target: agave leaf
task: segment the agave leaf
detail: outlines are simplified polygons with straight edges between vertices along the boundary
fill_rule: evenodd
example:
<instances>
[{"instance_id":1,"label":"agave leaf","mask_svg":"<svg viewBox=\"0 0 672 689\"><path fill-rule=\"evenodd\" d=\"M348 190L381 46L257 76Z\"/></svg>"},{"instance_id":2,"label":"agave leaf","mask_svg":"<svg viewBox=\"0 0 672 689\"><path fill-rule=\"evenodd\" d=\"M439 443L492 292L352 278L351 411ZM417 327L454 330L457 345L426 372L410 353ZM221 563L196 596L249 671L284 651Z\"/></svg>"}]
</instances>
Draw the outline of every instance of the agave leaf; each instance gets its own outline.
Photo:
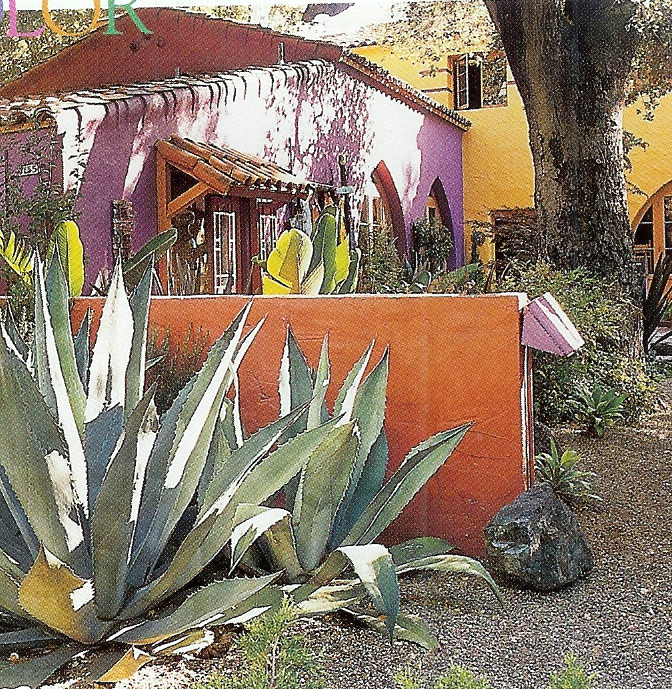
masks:
<instances>
[{"instance_id":1,"label":"agave leaf","mask_svg":"<svg viewBox=\"0 0 672 689\"><path fill-rule=\"evenodd\" d=\"M307 422L307 428L312 429L328 420L328 413L326 409L326 394L330 379L330 364L328 354L328 333L324 338L322 346L317 370L315 376L312 399L309 406Z\"/></svg>"},{"instance_id":2,"label":"agave leaf","mask_svg":"<svg viewBox=\"0 0 672 689\"><path fill-rule=\"evenodd\" d=\"M59 558L78 568L83 568L85 560L82 553L83 533L78 520L72 517L76 509L70 472L65 456L66 452L60 431L34 381L22 362L8 350L4 338L0 338L0 418L4 419L0 427L0 459L8 480L38 540ZM31 536L24 528L24 538L30 548ZM22 528L21 514L16 513L17 524ZM26 476L32 479L26 482Z\"/></svg>"},{"instance_id":3,"label":"agave leaf","mask_svg":"<svg viewBox=\"0 0 672 689\"><path fill-rule=\"evenodd\" d=\"M63 640L62 638L40 627L35 626L33 627L0 633L0 652L25 650L54 644L54 642Z\"/></svg>"},{"instance_id":4,"label":"agave leaf","mask_svg":"<svg viewBox=\"0 0 672 689\"><path fill-rule=\"evenodd\" d=\"M153 400L154 391L152 387L145 395L128 419L123 437L115 449L106 473L93 511L92 532L94 571L95 603L98 616L102 619L113 619L121 609L125 597L133 534L137 520L147 464L157 434L158 420Z\"/></svg>"},{"instance_id":5,"label":"agave leaf","mask_svg":"<svg viewBox=\"0 0 672 689\"><path fill-rule=\"evenodd\" d=\"M164 640L153 645L151 648L152 653L161 656L181 655L187 653L197 653L212 644L215 639L214 633L206 629L197 629L182 634L168 640Z\"/></svg>"},{"instance_id":6,"label":"agave leaf","mask_svg":"<svg viewBox=\"0 0 672 689\"><path fill-rule=\"evenodd\" d=\"M336 513L346 491L357 455L359 432L357 425L352 423L337 426L313 452L303 472L300 488L301 499L296 501L295 511L293 516L299 561L306 571L312 571L318 566L326 551L332 526Z\"/></svg>"},{"instance_id":7,"label":"agave leaf","mask_svg":"<svg viewBox=\"0 0 672 689\"><path fill-rule=\"evenodd\" d=\"M7 301L4 312L4 322L6 334L9 338L8 347L13 348L21 360L27 363L30 351L20 334L15 321L9 300Z\"/></svg>"},{"instance_id":8,"label":"agave leaf","mask_svg":"<svg viewBox=\"0 0 672 689\"><path fill-rule=\"evenodd\" d=\"M126 375L126 393L124 409L126 419L130 415L142 397L145 386L147 330L153 271L154 267L151 256L142 277L137 287L129 299L129 303L133 319L133 338Z\"/></svg>"},{"instance_id":9,"label":"agave leaf","mask_svg":"<svg viewBox=\"0 0 672 689\"><path fill-rule=\"evenodd\" d=\"M132 647L130 648L112 649L97 658L88 669L89 673L86 679L89 682L112 683L120 682L130 678L136 672L155 657L138 648Z\"/></svg>"},{"instance_id":10,"label":"agave leaf","mask_svg":"<svg viewBox=\"0 0 672 689\"><path fill-rule=\"evenodd\" d=\"M347 276L339 286L337 292L340 294L346 294L355 292L357 287L360 263L361 259L361 251L359 248L350 251L350 259Z\"/></svg>"},{"instance_id":11,"label":"agave leaf","mask_svg":"<svg viewBox=\"0 0 672 689\"><path fill-rule=\"evenodd\" d=\"M89 509L92 513L103 479L118 443L124 431L124 409L119 405L105 409L92 420L86 423L85 427L84 444L85 456L87 461L89 496Z\"/></svg>"},{"instance_id":12,"label":"agave leaf","mask_svg":"<svg viewBox=\"0 0 672 689\"><path fill-rule=\"evenodd\" d=\"M458 427L436 434L411 450L398 469L381 489L343 541L345 545L370 543L395 519L415 495L447 460L472 425L465 424Z\"/></svg>"},{"instance_id":13,"label":"agave leaf","mask_svg":"<svg viewBox=\"0 0 672 689\"><path fill-rule=\"evenodd\" d=\"M133 316L128 298L125 291L120 263L116 264L109 293L103 308L89 371L89 389L86 404L85 421L93 421L104 409L116 406L124 407L126 396L126 374L128 369L134 335Z\"/></svg>"},{"instance_id":14,"label":"agave leaf","mask_svg":"<svg viewBox=\"0 0 672 689\"><path fill-rule=\"evenodd\" d=\"M418 537L394 546L389 549L398 572L400 567L404 566L411 562L439 555L444 555L455 549L453 545L442 539L434 537Z\"/></svg>"},{"instance_id":15,"label":"agave leaf","mask_svg":"<svg viewBox=\"0 0 672 689\"><path fill-rule=\"evenodd\" d=\"M357 580L341 584L329 585L325 585L320 587L297 605L299 612L303 615L323 614L336 611L352 605L362 600L366 595L366 590L362 583Z\"/></svg>"},{"instance_id":16,"label":"agave leaf","mask_svg":"<svg viewBox=\"0 0 672 689\"><path fill-rule=\"evenodd\" d=\"M21 663L4 662L0 663L0 686L4 689L23 689L27 687L31 689L37 689L54 673L69 662L75 655L82 651L82 646L75 644L64 645L45 655L35 656Z\"/></svg>"},{"instance_id":17,"label":"agave leaf","mask_svg":"<svg viewBox=\"0 0 672 689\"><path fill-rule=\"evenodd\" d=\"M236 443L234 426L232 417L233 413L233 402L225 397L222 404L219 415L214 428L207 459L202 473L197 492L197 506L199 510L202 508L206 492L214 476L224 469L232 453L231 443ZM231 436L235 439L230 440Z\"/></svg>"},{"instance_id":18,"label":"agave leaf","mask_svg":"<svg viewBox=\"0 0 672 689\"><path fill-rule=\"evenodd\" d=\"M0 568L0 607L17 617L27 619L31 617L19 606L18 599L18 582L21 580L14 577L14 572L10 569L11 563L3 552L2 557L2 568Z\"/></svg>"},{"instance_id":19,"label":"agave leaf","mask_svg":"<svg viewBox=\"0 0 672 689\"><path fill-rule=\"evenodd\" d=\"M345 421L348 422L352 417L352 410L354 405L356 392L359 387L375 343L375 340L369 346L350 371L343 383L336 398L334 409L334 416L345 415Z\"/></svg>"},{"instance_id":20,"label":"agave leaf","mask_svg":"<svg viewBox=\"0 0 672 689\"><path fill-rule=\"evenodd\" d=\"M247 315L251 307L251 300L239 313L229 327L213 346L200 370L177 398L164 416L147 469L147 489L144 496L138 521L135 558L139 571L145 572L155 564L173 530L197 489L207 457L210 444L224 395L232 382L231 367Z\"/></svg>"},{"instance_id":21,"label":"agave leaf","mask_svg":"<svg viewBox=\"0 0 672 689\"><path fill-rule=\"evenodd\" d=\"M394 639L400 639L412 642L417 644L429 651L435 651L438 647L438 641L429 628L426 622L417 616L400 613L397 618L393 636ZM384 623L380 618L369 614L363 610L352 606L348 606L343 610L362 623L371 628L382 633L386 633L387 629Z\"/></svg>"},{"instance_id":22,"label":"agave leaf","mask_svg":"<svg viewBox=\"0 0 672 689\"><path fill-rule=\"evenodd\" d=\"M229 611L278 579L279 573L263 577L227 579L210 584L190 595L175 611L163 617L146 621L112 638L116 641L127 643L148 644L177 635L194 628L216 623L225 611Z\"/></svg>"},{"instance_id":23,"label":"agave leaf","mask_svg":"<svg viewBox=\"0 0 672 689\"><path fill-rule=\"evenodd\" d=\"M387 455L381 458L382 450L386 449L386 441L380 440L368 468L372 473L364 478L365 484L357 497L359 502L353 501L374 443L378 441L383 429L386 401L386 391L389 367L389 351L387 347L384 354L379 362L356 391L351 413L353 418L358 420L360 431L360 443L350 482L337 516L333 539L339 542L344 538L376 493L371 494L371 489L376 486L380 489L387 466ZM380 478L381 484L377 485Z\"/></svg>"},{"instance_id":24,"label":"agave leaf","mask_svg":"<svg viewBox=\"0 0 672 689\"><path fill-rule=\"evenodd\" d=\"M375 607L384 617L384 623L391 638L393 634L399 612L399 591L395 567L391 556L387 548L379 544L360 545L340 547L336 552L342 553L350 562L353 568L369 594Z\"/></svg>"},{"instance_id":25,"label":"agave leaf","mask_svg":"<svg viewBox=\"0 0 672 689\"><path fill-rule=\"evenodd\" d=\"M28 572L39 550L39 544L25 512L9 482L7 475L0 462L0 489L2 509L1 513L5 524L6 540L0 545L15 562L22 572Z\"/></svg>"},{"instance_id":26,"label":"agave leaf","mask_svg":"<svg viewBox=\"0 0 672 689\"><path fill-rule=\"evenodd\" d=\"M77 368L85 393L88 393L88 384L89 352L90 332L91 310L87 309L74 340L74 349Z\"/></svg>"},{"instance_id":27,"label":"agave leaf","mask_svg":"<svg viewBox=\"0 0 672 689\"><path fill-rule=\"evenodd\" d=\"M134 290L144 275L147 262L153 259L154 264L174 244L177 239L177 229L171 228L158 234L144 245L134 256L126 261L123 265L123 279L129 290Z\"/></svg>"},{"instance_id":28,"label":"agave leaf","mask_svg":"<svg viewBox=\"0 0 672 689\"><path fill-rule=\"evenodd\" d=\"M88 515L88 499L87 468L82 441L85 417L84 412L85 398L82 384L76 365L67 298L67 286L58 260L53 260L45 279L39 259L36 268L35 323L36 369L38 384L48 403L56 415L67 446L67 458L70 466L75 495L85 515ZM47 298L47 287L49 291L49 302Z\"/></svg>"},{"instance_id":29,"label":"agave leaf","mask_svg":"<svg viewBox=\"0 0 672 689\"><path fill-rule=\"evenodd\" d=\"M499 601L503 606L503 601L500 591L491 576L483 566L477 561L469 557L457 555L444 554L425 557L415 560L409 561L397 567L397 574L401 574L413 571L428 570L446 572L466 573L480 577L487 583Z\"/></svg>"},{"instance_id":30,"label":"agave leaf","mask_svg":"<svg viewBox=\"0 0 672 689\"><path fill-rule=\"evenodd\" d=\"M234 571L249 548L270 528L282 520L289 520L291 516L286 510L279 508L271 508L245 503L238 506L235 514L230 542L231 548L231 558L230 573Z\"/></svg>"},{"instance_id":31,"label":"agave leaf","mask_svg":"<svg viewBox=\"0 0 672 689\"><path fill-rule=\"evenodd\" d=\"M338 547L360 517L364 511L382 487L388 465L388 446L384 428L383 427L369 452L356 487L349 500L342 503L336 516L330 539L330 550Z\"/></svg>"},{"instance_id":32,"label":"agave leaf","mask_svg":"<svg viewBox=\"0 0 672 689\"><path fill-rule=\"evenodd\" d=\"M205 492L201 507L197 518L202 519L204 514L234 486L248 474L256 466L282 436L286 429L307 409L305 404L286 416L284 416L253 434L242 446L232 452L227 461L213 477Z\"/></svg>"},{"instance_id":33,"label":"agave leaf","mask_svg":"<svg viewBox=\"0 0 672 689\"><path fill-rule=\"evenodd\" d=\"M284 416L294 409L312 400L314 382L307 362L295 338L291 329L288 324L285 345L281 361L279 383L280 415ZM280 443L282 443L307 429L307 418L301 415L280 439ZM285 488L286 507L291 513L293 510L300 478L296 477Z\"/></svg>"},{"instance_id":34,"label":"agave leaf","mask_svg":"<svg viewBox=\"0 0 672 689\"><path fill-rule=\"evenodd\" d=\"M33 566L21 583L19 589L19 603L24 610L49 628L84 644L95 643L103 637L110 625L99 620L95 615L93 581L79 578L63 563L42 548Z\"/></svg>"},{"instance_id":35,"label":"agave leaf","mask_svg":"<svg viewBox=\"0 0 672 689\"><path fill-rule=\"evenodd\" d=\"M133 601L123 613L125 620L159 602L192 580L220 551L231 535L233 520L237 507L242 503L260 504L273 495L295 475L300 471L312 452L332 429L335 423L331 422L311 431L307 431L279 447L262 462L256 461L242 471L226 492L219 492L216 499L206 499L207 509L202 509L192 530L181 544L166 571L138 592Z\"/></svg>"}]
</instances>

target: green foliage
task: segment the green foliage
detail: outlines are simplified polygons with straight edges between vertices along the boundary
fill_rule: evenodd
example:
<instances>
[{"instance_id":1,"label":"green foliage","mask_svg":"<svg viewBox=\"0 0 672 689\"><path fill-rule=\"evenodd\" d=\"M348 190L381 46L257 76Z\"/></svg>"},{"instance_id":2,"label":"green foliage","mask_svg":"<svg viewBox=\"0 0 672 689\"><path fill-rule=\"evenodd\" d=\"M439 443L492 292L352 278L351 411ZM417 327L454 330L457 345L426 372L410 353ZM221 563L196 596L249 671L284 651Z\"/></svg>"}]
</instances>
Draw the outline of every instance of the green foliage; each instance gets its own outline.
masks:
<instances>
[{"instance_id":1,"label":"green foliage","mask_svg":"<svg viewBox=\"0 0 672 689\"><path fill-rule=\"evenodd\" d=\"M179 338L171 337L170 328L166 328L162 334L157 327L150 327L148 339L147 356L149 362L155 362L148 371L148 383L156 383L155 400L158 413L161 414L168 410L180 392L200 367L204 357L209 334L200 327L196 331L191 323L186 337Z\"/></svg>"},{"instance_id":2,"label":"green foliage","mask_svg":"<svg viewBox=\"0 0 672 689\"><path fill-rule=\"evenodd\" d=\"M573 654L567 654L563 660L565 667L560 671L552 674L547 689L592 689L594 686L593 682L596 678L595 673L589 676ZM452 665L448 673L441 675L436 681L433 689L489 689L490 685L487 678L482 676L478 677L469 669L456 665ZM425 685L419 671L408 666L396 672L394 679L398 689L422 689Z\"/></svg>"},{"instance_id":3,"label":"green foliage","mask_svg":"<svg viewBox=\"0 0 672 689\"><path fill-rule=\"evenodd\" d=\"M618 289L614 283L602 278L593 277L583 270L560 271L541 263L532 267L509 271L508 276L498 285L501 291L525 291L532 300L548 291L552 293L580 332L586 343L578 352L567 358L534 351L534 385L535 411L539 420L545 423L555 423L574 420L576 416L575 399L583 389L592 389L595 382L605 389L617 388L628 397L624 403L623 415L626 420L633 420L649 407L655 395L655 381L648 375L643 359L633 353L636 338L635 327L637 310L628 296Z\"/></svg>"},{"instance_id":4,"label":"green foliage","mask_svg":"<svg viewBox=\"0 0 672 689\"><path fill-rule=\"evenodd\" d=\"M664 318L668 315L672 303L670 299L672 288L668 290L668 283L672 274L672 254L664 253L657 260L651 282L643 304L643 346L646 354L657 346L662 344L672 336L670 333L656 338L656 331Z\"/></svg>"},{"instance_id":5,"label":"green foliage","mask_svg":"<svg viewBox=\"0 0 672 689\"><path fill-rule=\"evenodd\" d=\"M413 448L386 483L388 457L384 423L388 369L388 350L367 377L363 378L373 350L373 343L357 361L338 392L331 416L324 402L330 378L328 342L325 336L317 369L312 371L289 328L280 373L280 408L286 410L308 407L284 437L311 431L323 423L332 428L300 473L285 489L285 509L241 506L236 515L232 543L232 564L259 573L283 570L285 582L303 584L293 595L303 611L315 613L344 608L365 623L398 638L409 639L432 649L437 642L420 619L399 613L398 574L418 570L457 571L482 577L499 596L495 583L481 564L467 557L449 554L453 547L439 539L419 538L388 549L374 542L449 457L469 429L469 424L439 433ZM372 616L354 606L368 593L380 616ZM347 569L353 569L356 579L337 585L329 585Z\"/></svg>"},{"instance_id":6,"label":"green foliage","mask_svg":"<svg viewBox=\"0 0 672 689\"><path fill-rule=\"evenodd\" d=\"M575 468L581 459L580 454L568 448L560 457L555 442L551 438L551 454L541 453L535 457L535 473L539 480L550 484L557 496L568 502L577 502L602 499L593 492L589 479L596 475L592 472L586 472Z\"/></svg>"},{"instance_id":7,"label":"green foliage","mask_svg":"<svg viewBox=\"0 0 672 689\"><path fill-rule=\"evenodd\" d=\"M447 264L450 253L453 248L453 243L451 231L435 219L430 220L426 218L413 224L412 229L415 247L419 261L427 266L428 270L434 273L447 269Z\"/></svg>"},{"instance_id":8,"label":"green foliage","mask_svg":"<svg viewBox=\"0 0 672 689\"><path fill-rule=\"evenodd\" d=\"M568 654L564 659L565 667L560 671L553 674L550 679L548 689L591 689L594 685L593 683L596 678L595 674L588 675L582 665L576 661L576 657L572 654Z\"/></svg>"},{"instance_id":9,"label":"green foliage","mask_svg":"<svg viewBox=\"0 0 672 689\"><path fill-rule=\"evenodd\" d=\"M364 293L405 293L404 269L395 245L395 240L389 228L378 228L371 231L369 236L359 239L362 250L361 273L359 281L358 291Z\"/></svg>"},{"instance_id":10,"label":"green foliage","mask_svg":"<svg viewBox=\"0 0 672 689\"><path fill-rule=\"evenodd\" d=\"M45 275L38 259L35 277L35 332L31 349L24 343L7 312L0 337L0 417L11 422L0 425L1 464L0 481L0 608L4 625L0 645L16 652L42 644L56 646L51 652L17 664L0 665L0 686L40 686L51 674L85 648L114 639L115 644L102 649L101 664L120 679L157 655L174 654L207 646L214 637L205 627L275 608L283 601L276 571L257 578L199 579L200 588L184 591L219 554L232 537L232 521L241 505L259 507L298 473L334 427L324 423L276 444L303 411L301 407L245 439L234 422L232 410L238 409L237 369L262 323L243 336L243 328L252 303L248 303L211 348L203 365L159 419L152 386L145 392L146 336L153 267L150 261L135 291L127 297L119 262L114 273L90 357L88 313L74 338L70 323L67 282L59 261L53 260ZM144 648L143 653L130 648L122 659L118 650L124 645ZM107 669L90 678L110 681Z\"/></svg>"},{"instance_id":11,"label":"green foliage","mask_svg":"<svg viewBox=\"0 0 672 689\"><path fill-rule=\"evenodd\" d=\"M234 676L216 675L206 682L192 685L191 689L299 689L321 689L324 685L324 670L321 663L321 659L312 649L306 635L295 628L299 613L286 597L274 614L265 616L246 625L246 630L237 644L246 662L246 666L243 671Z\"/></svg>"},{"instance_id":12,"label":"green foliage","mask_svg":"<svg viewBox=\"0 0 672 689\"><path fill-rule=\"evenodd\" d=\"M598 437L604 437L607 428L611 426L618 420L623 418L624 401L628 395L619 394L617 388L605 390L596 382L591 390L583 389L578 391L576 406L579 416L588 421L590 430Z\"/></svg>"},{"instance_id":13,"label":"green foliage","mask_svg":"<svg viewBox=\"0 0 672 689\"><path fill-rule=\"evenodd\" d=\"M477 677L473 672L466 668L453 664L448 672L439 676L434 684L434 689L489 689L490 686L488 680L484 677ZM409 667L405 667L397 672L394 678L398 689L423 689L423 683L421 678L419 672Z\"/></svg>"}]
</instances>

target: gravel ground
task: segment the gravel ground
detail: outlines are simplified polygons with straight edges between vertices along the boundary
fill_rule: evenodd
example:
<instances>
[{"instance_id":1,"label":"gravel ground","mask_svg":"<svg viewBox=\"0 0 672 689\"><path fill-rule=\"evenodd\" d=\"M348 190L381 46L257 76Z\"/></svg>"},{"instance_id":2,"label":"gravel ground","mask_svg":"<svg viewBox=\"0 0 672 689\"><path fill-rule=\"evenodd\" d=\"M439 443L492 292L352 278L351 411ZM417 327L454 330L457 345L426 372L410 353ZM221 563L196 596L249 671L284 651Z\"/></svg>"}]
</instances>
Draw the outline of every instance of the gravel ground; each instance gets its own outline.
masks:
<instances>
[{"instance_id":1,"label":"gravel ground","mask_svg":"<svg viewBox=\"0 0 672 689\"><path fill-rule=\"evenodd\" d=\"M573 446L585 459L584 466L598 474L593 483L605 502L578 510L579 519L594 550L596 567L588 578L561 592L545 594L503 588L505 610L501 609L488 589L473 578L433 574L411 576L402 580L402 610L423 616L438 635L440 648L431 654L403 641L391 645L377 634L339 617L311 620L304 625L325 659L329 689L394 688L394 672L405 665L421 666L425 676L433 678L456 662L488 676L492 689L544 689L552 672L561 667L563 656L572 651L590 672L597 672L599 689L667 689L672 686L672 426L672 412L651 416L638 428L616 427L600 442L568 429L555 435L562 448ZM225 658L156 663L141 670L132 681L117 685L118 689L181 689L213 669L230 669Z\"/></svg>"}]
</instances>

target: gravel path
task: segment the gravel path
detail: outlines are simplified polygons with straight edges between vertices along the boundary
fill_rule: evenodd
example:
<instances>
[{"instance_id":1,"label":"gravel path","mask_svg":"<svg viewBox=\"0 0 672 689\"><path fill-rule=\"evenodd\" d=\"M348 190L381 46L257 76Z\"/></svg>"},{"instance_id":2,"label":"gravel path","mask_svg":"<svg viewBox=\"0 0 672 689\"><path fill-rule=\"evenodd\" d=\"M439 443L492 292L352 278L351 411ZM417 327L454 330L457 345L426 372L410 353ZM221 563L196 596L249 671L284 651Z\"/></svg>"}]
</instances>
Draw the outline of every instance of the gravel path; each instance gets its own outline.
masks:
<instances>
[{"instance_id":1,"label":"gravel path","mask_svg":"<svg viewBox=\"0 0 672 689\"><path fill-rule=\"evenodd\" d=\"M425 617L439 637L441 647L431 654L403 641L390 645L382 637L339 616L307 621L306 628L325 658L329 689L394 688L394 671L407 664L420 666L427 678L434 678L453 663L464 665L489 677L492 689L545 689L551 673L561 667L563 655L572 651L590 672L598 673L598 689L670 689L672 683L672 455L672 412L651 417L638 428L615 427L601 442L567 429L555 435L562 448L573 447L585 458L584 467L599 474L593 483L605 502L577 511L595 554L596 568L588 578L559 593L545 594L502 589L506 606L503 612L487 588L472 578L433 574L411 576L402 580L402 609ZM199 675L228 665L224 659L156 663L140 671L132 681L117 685L118 689L184 689Z\"/></svg>"}]
</instances>

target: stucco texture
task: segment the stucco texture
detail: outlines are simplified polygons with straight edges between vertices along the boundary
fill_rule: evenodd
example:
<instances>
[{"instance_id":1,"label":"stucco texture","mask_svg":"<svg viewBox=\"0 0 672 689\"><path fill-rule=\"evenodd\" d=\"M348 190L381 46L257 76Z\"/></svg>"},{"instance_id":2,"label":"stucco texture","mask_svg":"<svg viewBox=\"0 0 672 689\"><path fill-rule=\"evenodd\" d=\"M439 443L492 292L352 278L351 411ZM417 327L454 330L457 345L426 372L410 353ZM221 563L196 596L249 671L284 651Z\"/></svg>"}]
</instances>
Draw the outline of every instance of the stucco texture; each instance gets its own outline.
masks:
<instances>
[{"instance_id":1,"label":"stucco texture","mask_svg":"<svg viewBox=\"0 0 672 689\"><path fill-rule=\"evenodd\" d=\"M438 432L469 422L474 424L453 455L387 531L384 540L389 543L421 535L441 536L473 556L483 553L482 528L499 509L527 488L531 467L526 386L518 294L471 297L449 295L318 297L254 297L247 328L267 317L241 366L241 403L244 422L251 432L277 418L279 412L278 379L286 328L289 323L311 366L316 366L323 337L328 332L332 382L327 397L330 409L345 375L374 338L375 344L368 371L379 361L387 344L390 348L390 369L387 393L386 430L389 443L390 469L396 469L410 448ZM150 311L150 326L163 333L168 326L174 343L187 336L191 324L208 332L210 342L217 338L246 301L245 297L153 298ZM90 303L98 314L103 302L99 299L76 300L72 321L77 325Z\"/></svg>"},{"instance_id":2,"label":"stucco texture","mask_svg":"<svg viewBox=\"0 0 672 689\"><path fill-rule=\"evenodd\" d=\"M453 225L456 255L463 256L462 191L462 131L440 117L415 110L351 75L347 69L321 60L270 68L257 68L203 78L202 85L180 85L177 78L148 89L128 89L138 94L104 104L70 104L55 115L63 137L64 185L76 184L76 169L84 171L78 208L85 251L87 280L93 280L99 269L111 267L110 200L121 198L132 201L136 212L137 230L134 239L136 249L157 231L155 143L174 134L264 157L310 180L338 184L338 155L344 155L355 191L352 201L356 211L368 178L379 163L385 161L400 199L408 243L412 222L422 217L432 183L438 178L446 193Z\"/></svg>"}]
</instances>

